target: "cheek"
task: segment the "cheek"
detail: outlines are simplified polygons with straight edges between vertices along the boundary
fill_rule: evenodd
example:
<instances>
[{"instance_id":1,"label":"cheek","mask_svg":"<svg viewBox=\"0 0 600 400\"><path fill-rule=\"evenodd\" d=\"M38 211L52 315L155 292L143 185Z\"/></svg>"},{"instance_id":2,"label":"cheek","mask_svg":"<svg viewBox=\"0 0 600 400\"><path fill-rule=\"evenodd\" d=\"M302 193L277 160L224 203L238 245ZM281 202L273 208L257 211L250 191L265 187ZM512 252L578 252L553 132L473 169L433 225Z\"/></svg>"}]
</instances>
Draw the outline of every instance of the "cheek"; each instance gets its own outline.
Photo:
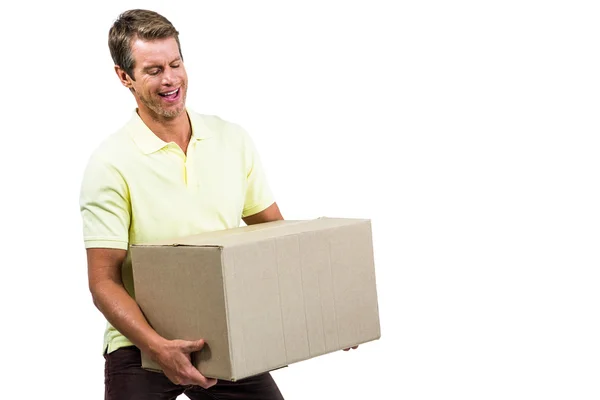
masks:
<instances>
[{"instance_id":1,"label":"cheek","mask_svg":"<svg viewBox=\"0 0 600 400\"><path fill-rule=\"evenodd\" d=\"M179 75L179 79L183 82L187 82L187 74L184 69L183 71L182 71L177 75Z\"/></svg>"},{"instance_id":2,"label":"cheek","mask_svg":"<svg viewBox=\"0 0 600 400\"><path fill-rule=\"evenodd\" d=\"M139 86L141 87L138 89L145 93L153 93L157 91L161 84L157 84L154 79L147 79L142 82L141 81Z\"/></svg>"}]
</instances>

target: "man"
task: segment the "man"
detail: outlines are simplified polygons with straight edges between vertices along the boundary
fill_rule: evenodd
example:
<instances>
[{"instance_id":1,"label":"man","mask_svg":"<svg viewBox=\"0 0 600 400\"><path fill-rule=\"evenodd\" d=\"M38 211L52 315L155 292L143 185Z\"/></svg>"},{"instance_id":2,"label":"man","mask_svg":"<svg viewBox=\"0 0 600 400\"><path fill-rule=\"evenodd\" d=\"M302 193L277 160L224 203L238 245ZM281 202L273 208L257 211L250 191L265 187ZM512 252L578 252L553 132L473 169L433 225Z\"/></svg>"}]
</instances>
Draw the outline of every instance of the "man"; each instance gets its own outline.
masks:
<instances>
[{"instance_id":1,"label":"man","mask_svg":"<svg viewBox=\"0 0 600 400\"><path fill-rule=\"evenodd\" d=\"M233 383L206 378L190 364L190 354L202 349L204 341L168 340L160 336L150 327L136 303L128 247L132 244L237 227L243 219L247 225L283 219L271 193L257 154L251 140L244 130L217 117L201 115L186 109L185 104L188 83L177 32L169 20L154 12L143 10L131 10L121 14L109 31L109 47L120 82L131 91L138 105L131 119L123 128L105 140L91 157L83 179L80 202L88 264L89 286L95 304L108 320L104 343L106 363L105 398L109 400L174 399L183 392L192 399L283 399L269 373ZM145 352L162 367L164 374L141 369L140 350Z\"/></svg>"}]
</instances>

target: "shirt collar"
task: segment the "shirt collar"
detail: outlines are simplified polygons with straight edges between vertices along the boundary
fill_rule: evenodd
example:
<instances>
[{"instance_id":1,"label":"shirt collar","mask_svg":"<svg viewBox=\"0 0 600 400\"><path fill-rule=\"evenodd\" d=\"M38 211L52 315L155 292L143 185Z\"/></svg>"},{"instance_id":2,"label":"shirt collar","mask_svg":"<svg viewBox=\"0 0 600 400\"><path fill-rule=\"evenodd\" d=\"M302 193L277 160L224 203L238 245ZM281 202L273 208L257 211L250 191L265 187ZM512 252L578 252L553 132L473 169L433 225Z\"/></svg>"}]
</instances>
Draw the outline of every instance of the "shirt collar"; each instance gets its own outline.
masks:
<instances>
[{"instance_id":1,"label":"shirt collar","mask_svg":"<svg viewBox=\"0 0 600 400\"><path fill-rule=\"evenodd\" d=\"M138 114L136 109L127 125L133 140L144 154L150 154L159 150L168 145L169 144L161 139L149 129ZM205 139L212 137L214 133L204 122L202 116L186 109L192 128L192 134L189 142Z\"/></svg>"}]
</instances>

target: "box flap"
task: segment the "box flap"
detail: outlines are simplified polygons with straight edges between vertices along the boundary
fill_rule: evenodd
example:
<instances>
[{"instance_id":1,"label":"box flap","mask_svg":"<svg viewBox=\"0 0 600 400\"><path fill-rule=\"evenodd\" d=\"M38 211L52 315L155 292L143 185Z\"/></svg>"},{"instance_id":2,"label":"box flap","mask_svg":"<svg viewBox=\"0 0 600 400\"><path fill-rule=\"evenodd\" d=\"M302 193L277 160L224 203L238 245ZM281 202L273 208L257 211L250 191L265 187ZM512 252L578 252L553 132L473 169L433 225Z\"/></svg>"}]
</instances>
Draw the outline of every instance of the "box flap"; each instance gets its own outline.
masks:
<instances>
[{"instance_id":1,"label":"box flap","mask_svg":"<svg viewBox=\"0 0 600 400\"><path fill-rule=\"evenodd\" d=\"M332 218L323 217L313 220L289 220L275 221L230 229L218 231L208 232L190 236L132 245L133 246L215 246L222 247L248 243L271 238L284 236L290 234L296 234L307 231L333 228L337 226L342 226L366 221L368 220L341 218Z\"/></svg>"}]
</instances>

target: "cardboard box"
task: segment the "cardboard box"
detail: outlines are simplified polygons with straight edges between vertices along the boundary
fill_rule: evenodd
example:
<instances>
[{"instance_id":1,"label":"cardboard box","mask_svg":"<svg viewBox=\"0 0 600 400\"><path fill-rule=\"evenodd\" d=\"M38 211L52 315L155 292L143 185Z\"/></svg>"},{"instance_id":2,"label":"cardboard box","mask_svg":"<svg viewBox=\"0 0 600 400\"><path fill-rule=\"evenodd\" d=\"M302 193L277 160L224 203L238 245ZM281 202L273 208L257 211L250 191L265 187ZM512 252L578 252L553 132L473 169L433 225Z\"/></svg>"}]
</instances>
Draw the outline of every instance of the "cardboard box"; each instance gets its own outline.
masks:
<instances>
[{"instance_id":1,"label":"cardboard box","mask_svg":"<svg viewBox=\"0 0 600 400\"><path fill-rule=\"evenodd\" d=\"M370 220L327 218L305 221L278 221L131 247L136 299L151 326L164 338L194 340L203 338L208 345L191 360L204 376L233 381L380 338L380 331L373 254L371 226ZM143 354L143 368L158 369L157 365Z\"/></svg>"}]
</instances>

